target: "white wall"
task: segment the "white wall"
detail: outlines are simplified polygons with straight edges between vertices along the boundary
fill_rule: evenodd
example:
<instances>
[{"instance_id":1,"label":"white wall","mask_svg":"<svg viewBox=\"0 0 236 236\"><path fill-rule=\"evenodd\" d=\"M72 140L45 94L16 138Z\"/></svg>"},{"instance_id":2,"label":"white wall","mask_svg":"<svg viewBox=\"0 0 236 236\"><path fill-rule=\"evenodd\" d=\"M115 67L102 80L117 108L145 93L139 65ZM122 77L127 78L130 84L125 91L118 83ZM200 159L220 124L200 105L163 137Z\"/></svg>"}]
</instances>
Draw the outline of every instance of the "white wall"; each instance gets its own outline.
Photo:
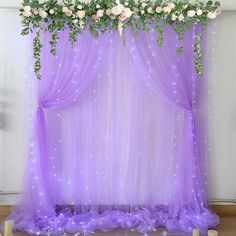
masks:
<instances>
[{"instance_id":1,"label":"white wall","mask_svg":"<svg viewBox=\"0 0 236 236\"><path fill-rule=\"evenodd\" d=\"M210 159L212 188L210 197L220 199L236 199L236 173L235 169L236 163L236 72L236 14L231 15L225 14L218 20L219 24L217 30L216 39L217 41L215 57L215 66L214 86L212 89L213 98L214 102L212 103L213 115L210 124L212 136L210 145L211 153ZM23 108L24 100L23 95L27 58L26 39L20 36L20 26L18 14L17 10L0 10L0 190L9 191L16 191L20 190L20 185L23 168L24 159L23 150ZM21 0L0 0L0 6L19 6ZM223 7L226 8L236 9L236 0L222 0Z\"/></svg>"},{"instance_id":2,"label":"white wall","mask_svg":"<svg viewBox=\"0 0 236 236\"><path fill-rule=\"evenodd\" d=\"M24 89L24 77L26 69L26 43L24 38L20 36L20 31L21 27L19 21L19 13L15 10L4 10L0 9L0 190L11 191L20 190L20 186L23 166L23 127L24 95L23 97Z\"/></svg>"},{"instance_id":3,"label":"white wall","mask_svg":"<svg viewBox=\"0 0 236 236\"><path fill-rule=\"evenodd\" d=\"M212 103L212 118L210 122L211 131L212 135L210 148L212 149L210 159L212 174L212 197L217 198L232 198L236 199L236 173L235 169L236 163L236 13L232 14L223 14L218 21L216 39L217 43L216 44L215 63L213 62L216 66L213 86L212 91L213 102Z\"/></svg>"}]
</instances>

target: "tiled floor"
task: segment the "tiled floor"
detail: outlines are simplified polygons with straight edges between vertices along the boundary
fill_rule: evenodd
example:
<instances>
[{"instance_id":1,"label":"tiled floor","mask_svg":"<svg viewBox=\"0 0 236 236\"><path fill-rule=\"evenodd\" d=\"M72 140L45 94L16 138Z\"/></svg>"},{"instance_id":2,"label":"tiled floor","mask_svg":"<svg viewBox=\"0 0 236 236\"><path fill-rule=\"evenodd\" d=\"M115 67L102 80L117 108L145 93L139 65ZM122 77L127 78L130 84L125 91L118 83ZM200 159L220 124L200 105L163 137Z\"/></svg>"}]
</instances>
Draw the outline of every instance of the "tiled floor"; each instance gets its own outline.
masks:
<instances>
[{"instance_id":1,"label":"tiled floor","mask_svg":"<svg viewBox=\"0 0 236 236\"><path fill-rule=\"evenodd\" d=\"M193 234L191 234L167 233L165 230L159 229L155 232L146 234L142 234L135 232L120 230L118 230L111 232L106 233L102 232L97 232L93 234L90 234L92 236L142 236L140 235L147 236L189 236ZM218 228L219 234L219 236L236 236L236 217L222 217L221 219L221 223ZM13 234L16 236L26 236L27 234L18 232L20 233L18 233ZM89 234L88 234L84 235L85 236L89 236ZM81 236L84 234L80 234ZM206 235L202 235L200 236L204 236Z\"/></svg>"}]
</instances>

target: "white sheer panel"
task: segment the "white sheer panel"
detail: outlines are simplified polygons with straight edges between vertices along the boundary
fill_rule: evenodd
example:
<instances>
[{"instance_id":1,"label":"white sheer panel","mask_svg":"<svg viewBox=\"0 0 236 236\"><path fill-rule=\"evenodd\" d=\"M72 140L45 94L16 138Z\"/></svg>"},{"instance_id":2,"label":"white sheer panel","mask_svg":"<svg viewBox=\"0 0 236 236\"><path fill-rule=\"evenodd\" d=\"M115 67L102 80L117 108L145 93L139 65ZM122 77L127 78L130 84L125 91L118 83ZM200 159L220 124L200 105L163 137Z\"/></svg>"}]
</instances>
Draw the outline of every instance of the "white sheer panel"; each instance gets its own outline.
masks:
<instances>
[{"instance_id":1,"label":"white sheer panel","mask_svg":"<svg viewBox=\"0 0 236 236\"><path fill-rule=\"evenodd\" d=\"M68 149L74 150L74 157L65 159L61 166L54 166L53 169L61 169L61 176L68 176L64 179L52 173L52 180L56 184L62 182L64 187L58 190L67 193L66 198L58 200L65 203L90 204L95 205L102 204L144 204L152 202L156 204L164 204L171 194L170 183L173 183L172 173L176 167L172 162L163 160L168 156L175 155L174 148L176 144L174 138L179 132L174 129L176 122L183 122L181 112L177 112L173 107L162 102L143 81L133 64L126 48L121 40L119 48L114 49L120 52L119 56L115 59L112 49L104 66L98 75L96 80L81 97L77 107L72 109L48 111L49 125L48 135L51 129L58 129L58 140L48 139L50 156L63 159L69 153ZM76 169L75 165L79 166L79 172L75 180L70 177L75 176L71 171ZM165 183L158 182L162 175L170 176ZM174 127L167 130L163 128L163 121ZM56 142L62 143L60 150L54 148ZM159 189L163 190L153 195L153 189ZM57 202L59 193L55 193L54 198ZM162 117L167 111L169 116ZM55 123L55 112L58 118ZM73 132L68 137L69 130ZM165 149L165 155L161 154ZM117 67L122 69L117 71ZM112 40L110 43L112 48ZM72 187L79 186L79 188Z\"/></svg>"}]
</instances>

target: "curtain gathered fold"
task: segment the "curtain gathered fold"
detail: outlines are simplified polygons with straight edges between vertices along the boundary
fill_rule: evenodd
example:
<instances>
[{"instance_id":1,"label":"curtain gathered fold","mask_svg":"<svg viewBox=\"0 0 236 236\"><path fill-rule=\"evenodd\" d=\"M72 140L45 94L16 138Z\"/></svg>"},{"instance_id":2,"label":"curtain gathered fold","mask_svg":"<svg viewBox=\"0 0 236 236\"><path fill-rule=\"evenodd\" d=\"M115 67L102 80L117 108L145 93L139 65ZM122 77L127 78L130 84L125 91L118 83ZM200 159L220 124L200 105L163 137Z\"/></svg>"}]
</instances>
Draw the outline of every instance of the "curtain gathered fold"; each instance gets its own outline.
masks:
<instances>
[{"instance_id":1,"label":"curtain gathered fold","mask_svg":"<svg viewBox=\"0 0 236 236\"><path fill-rule=\"evenodd\" d=\"M129 49L135 65L146 85L161 97L164 101L172 106L177 110L182 110L184 114L183 118L182 137L179 137L179 142L176 156L181 159L180 163L176 165L175 182L169 206L172 213L178 215L182 208L191 205L195 211L199 214L203 213L203 206L208 208L207 195L207 180L204 163L206 162L206 155L205 144L201 139L207 139L199 126L199 118L196 112L203 112L198 108L199 104L198 100L206 88L201 87L204 82L201 81L207 78L200 78L195 71L193 60L194 60L194 53L195 39L198 34L202 35L201 26L199 23L192 30L187 32L181 44L173 28L167 28L164 35L165 41L163 47L158 46L156 40L156 34L154 30L150 32L142 32L138 38L129 33ZM179 47L183 47L184 52L178 56L177 51ZM176 225L169 224L169 228L176 230ZM201 116L202 122L204 121L204 116ZM174 121L178 123L178 118ZM207 219L205 225L207 228Z\"/></svg>"}]
</instances>

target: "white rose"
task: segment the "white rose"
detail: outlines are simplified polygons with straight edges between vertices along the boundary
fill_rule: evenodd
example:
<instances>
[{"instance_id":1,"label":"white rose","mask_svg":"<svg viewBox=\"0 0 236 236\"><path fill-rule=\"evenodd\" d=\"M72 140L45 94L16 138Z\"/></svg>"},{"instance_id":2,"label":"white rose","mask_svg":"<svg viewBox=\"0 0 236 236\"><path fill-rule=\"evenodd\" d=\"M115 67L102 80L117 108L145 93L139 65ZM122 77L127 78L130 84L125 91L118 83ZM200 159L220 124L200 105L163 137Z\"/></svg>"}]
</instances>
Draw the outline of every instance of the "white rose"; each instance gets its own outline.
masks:
<instances>
[{"instance_id":1,"label":"white rose","mask_svg":"<svg viewBox=\"0 0 236 236\"><path fill-rule=\"evenodd\" d=\"M108 15L108 16L112 14L112 13L111 9L107 9L106 11L106 15Z\"/></svg>"},{"instance_id":2,"label":"white rose","mask_svg":"<svg viewBox=\"0 0 236 236\"><path fill-rule=\"evenodd\" d=\"M155 13L161 13L162 11L162 7L156 7L155 11L157 12Z\"/></svg>"},{"instance_id":3,"label":"white rose","mask_svg":"<svg viewBox=\"0 0 236 236\"><path fill-rule=\"evenodd\" d=\"M29 11L24 11L23 14L24 17L29 17L33 14Z\"/></svg>"},{"instance_id":4,"label":"white rose","mask_svg":"<svg viewBox=\"0 0 236 236\"><path fill-rule=\"evenodd\" d=\"M122 5L116 5L118 6L114 6L111 10L112 14L116 16L121 14L122 10L123 10L121 6Z\"/></svg>"},{"instance_id":5,"label":"white rose","mask_svg":"<svg viewBox=\"0 0 236 236\"><path fill-rule=\"evenodd\" d=\"M187 12L187 16L190 17L194 17L196 13L195 10L190 10Z\"/></svg>"},{"instance_id":6,"label":"white rose","mask_svg":"<svg viewBox=\"0 0 236 236\"><path fill-rule=\"evenodd\" d=\"M166 13L170 13L172 9L169 7L167 6L163 8L163 11Z\"/></svg>"},{"instance_id":7,"label":"white rose","mask_svg":"<svg viewBox=\"0 0 236 236\"><path fill-rule=\"evenodd\" d=\"M179 21L183 21L184 19L184 18L183 14L180 14L178 18Z\"/></svg>"},{"instance_id":8,"label":"white rose","mask_svg":"<svg viewBox=\"0 0 236 236\"><path fill-rule=\"evenodd\" d=\"M197 15L199 16L203 14L201 13L203 13L201 9L199 9L197 11Z\"/></svg>"},{"instance_id":9,"label":"white rose","mask_svg":"<svg viewBox=\"0 0 236 236\"><path fill-rule=\"evenodd\" d=\"M99 9L100 7L99 3L98 5L97 3L96 8Z\"/></svg>"},{"instance_id":10,"label":"white rose","mask_svg":"<svg viewBox=\"0 0 236 236\"><path fill-rule=\"evenodd\" d=\"M211 19L215 19L216 17L216 13L214 12L209 12L207 15L208 18Z\"/></svg>"},{"instance_id":11,"label":"white rose","mask_svg":"<svg viewBox=\"0 0 236 236\"><path fill-rule=\"evenodd\" d=\"M104 14L104 10L101 9L97 11L97 15L98 17L102 17Z\"/></svg>"},{"instance_id":12,"label":"white rose","mask_svg":"<svg viewBox=\"0 0 236 236\"><path fill-rule=\"evenodd\" d=\"M124 8L124 11L123 11L126 17L128 18L132 16L132 10L131 12L130 8Z\"/></svg>"},{"instance_id":13,"label":"white rose","mask_svg":"<svg viewBox=\"0 0 236 236\"><path fill-rule=\"evenodd\" d=\"M47 13L43 10L41 10L40 9L39 14L42 18L46 18L47 17Z\"/></svg>"},{"instance_id":14,"label":"white rose","mask_svg":"<svg viewBox=\"0 0 236 236\"><path fill-rule=\"evenodd\" d=\"M52 14L54 14L55 13L53 9L50 9L49 13Z\"/></svg>"},{"instance_id":15,"label":"white rose","mask_svg":"<svg viewBox=\"0 0 236 236\"><path fill-rule=\"evenodd\" d=\"M153 8L151 7L150 6L147 10L147 11L149 14L153 14L154 12Z\"/></svg>"},{"instance_id":16,"label":"white rose","mask_svg":"<svg viewBox=\"0 0 236 236\"><path fill-rule=\"evenodd\" d=\"M83 9L83 6L82 5L78 5L77 7L79 10Z\"/></svg>"},{"instance_id":17,"label":"white rose","mask_svg":"<svg viewBox=\"0 0 236 236\"><path fill-rule=\"evenodd\" d=\"M171 3L168 4L168 7L172 9L176 8L175 7L175 4L171 2Z\"/></svg>"},{"instance_id":18,"label":"white rose","mask_svg":"<svg viewBox=\"0 0 236 236\"><path fill-rule=\"evenodd\" d=\"M172 21L174 21L178 18L177 17L174 13L171 17Z\"/></svg>"},{"instance_id":19,"label":"white rose","mask_svg":"<svg viewBox=\"0 0 236 236\"><path fill-rule=\"evenodd\" d=\"M24 6L23 10L26 12L31 11L31 7L29 6Z\"/></svg>"},{"instance_id":20,"label":"white rose","mask_svg":"<svg viewBox=\"0 0 236 236\"><path fill-rule=\"evenodd\" d=\"M78 12L77 10L76 16L80 18L81 19L83 19L84 18L86 13L85 12L84 10L79 10Z\"/></svg>"}]
</instances>

